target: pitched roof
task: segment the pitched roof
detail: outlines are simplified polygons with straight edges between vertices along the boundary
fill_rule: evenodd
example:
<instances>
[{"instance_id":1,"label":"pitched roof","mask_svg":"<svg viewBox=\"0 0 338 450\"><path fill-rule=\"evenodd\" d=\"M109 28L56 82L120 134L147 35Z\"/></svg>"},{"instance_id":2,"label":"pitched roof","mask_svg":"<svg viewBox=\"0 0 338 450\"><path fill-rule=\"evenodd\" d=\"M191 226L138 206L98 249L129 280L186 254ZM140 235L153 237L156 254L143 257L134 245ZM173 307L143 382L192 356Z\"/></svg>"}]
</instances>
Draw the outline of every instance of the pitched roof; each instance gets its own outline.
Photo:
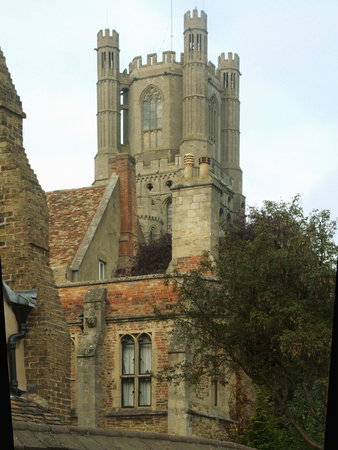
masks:
<instances>
[{"instance_id":1,"label":"pitched roof","mask_svg":"<svg viewBox=\"0 0 338 450\"><path fill-rule=\"evenodd\" d=\"M50 263L52 267L63 265L70 266L79 247L96 212L106 189L106 185L99 185L97 186L66 190L60 190L47 193L47 200L50 214L49 225Z\"/></svg>"},{"instance_id":2,"label":"pitched roof","mask_svg":"<svg viewBox=\"0 0 338 450\"><path fill-rule=\"evenodd\" d=\"M16 422L35 423L50 425L59 425L64 424L62 420L54 414L52 412L48 407L44 407L32 399L31 398L12 396L11 394L11 410L12 420Z\"/></svg>"},{"instance_id":3,"label":"pitched roof","mask_svg":"<svg viewBox=\"0 0 338 450\"><path fill-rule=\"evenodd\" d=\"M102 450L110 449L115 450L161 450L165 449L170 450L218 450L227 449L250 450L249 447L227 441L218 441L211 439L200 438L196 437L174 436L156 433L113 429L109 430L105 429L78 427L60 425L38 425L14 422L13 427L14 442L15 450L32 448L41 449L63 449Z\"/></svg>"}]
</instances>

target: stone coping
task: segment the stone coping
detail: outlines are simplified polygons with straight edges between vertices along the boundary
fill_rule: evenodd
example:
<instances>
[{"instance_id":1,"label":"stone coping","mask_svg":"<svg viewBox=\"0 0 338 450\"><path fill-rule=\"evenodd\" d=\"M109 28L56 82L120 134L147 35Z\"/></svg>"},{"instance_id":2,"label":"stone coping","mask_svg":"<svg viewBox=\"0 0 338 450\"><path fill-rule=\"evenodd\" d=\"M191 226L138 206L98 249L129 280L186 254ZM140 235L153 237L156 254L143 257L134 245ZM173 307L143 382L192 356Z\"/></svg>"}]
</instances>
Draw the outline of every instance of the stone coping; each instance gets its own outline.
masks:
<instances>
[{"instance_id":1,"label":"stone coping","mask_svg":"<svg viewBox=\"0 0 338 450\"><path fill-rule=\"evenodd\" d=\"M248 447L235 443L195 437L189 437L169 435L157 433L110 429L111 430L59 425L36 424L20 422L13 422L14 446L15 450L36 449L52 449L56 450L60 449L77 450L134 450L207 450L226 449L249 450Z\"/></svg>"}]
</instances>

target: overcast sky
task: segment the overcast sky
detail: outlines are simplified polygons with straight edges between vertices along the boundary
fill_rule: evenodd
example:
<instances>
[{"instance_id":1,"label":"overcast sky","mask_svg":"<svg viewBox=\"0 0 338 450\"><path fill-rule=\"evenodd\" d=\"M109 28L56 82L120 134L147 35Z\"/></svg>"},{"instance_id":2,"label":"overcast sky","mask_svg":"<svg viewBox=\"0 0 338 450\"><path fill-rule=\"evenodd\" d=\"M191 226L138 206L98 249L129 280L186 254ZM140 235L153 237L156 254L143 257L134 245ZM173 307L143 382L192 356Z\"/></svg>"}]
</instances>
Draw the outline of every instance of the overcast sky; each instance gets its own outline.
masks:
<instances>
[{"instance_id":1,"label":"overcast sky","mask_svg":"<svg viewBox=\"0 0 338 450\"><path fill-rule=\"evenodd\" d=\"M45 191L91 185L94 177L94 157L96 153L96 48L97 31L106 28L116 29L120 36L120 70L124 70L135 56L141 55L145 61L147 53L171 50L171 41L177 54L183 51L183 14L196 7L208 14L208 30L209 58L217 67L217 58L223 52L231 51L240 55L241 79L241 166L243 170L244 191L249 205L259 204L264 199L289 201L297 193L301 194L306 211L315 208L331 210L334 218L338 216L338 15L338 0L173 0L173 39L171 40L171 0L15 0L7 3L0 16L0 46L6 58L8 67L27 116L24 122L24 145L32 167Z\"/></svg>"}]
</instances>

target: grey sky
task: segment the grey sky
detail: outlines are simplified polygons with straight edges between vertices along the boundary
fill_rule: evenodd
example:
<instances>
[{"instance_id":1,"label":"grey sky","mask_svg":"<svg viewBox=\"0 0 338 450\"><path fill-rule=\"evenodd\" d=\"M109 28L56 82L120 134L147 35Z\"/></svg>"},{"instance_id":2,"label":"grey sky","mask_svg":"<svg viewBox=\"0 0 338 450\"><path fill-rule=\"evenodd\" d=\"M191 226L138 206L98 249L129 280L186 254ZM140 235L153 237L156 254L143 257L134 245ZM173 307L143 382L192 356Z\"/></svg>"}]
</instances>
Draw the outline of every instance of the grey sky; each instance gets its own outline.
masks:
<instances>
[{"instance_id":1,"label":"grey sky","mask_svg":"<svg viewBox=\"0 0 338 450\"><path fill-rule=\"evenodd\" d=\"M313 208L330 209L334 217L338 216L338 202L336 197L338 189L338 82L338 2L334 0L315 1L311 0L231 0L173 0L174 35L173 48L179 55L183 48L183 14L196 6L199 10L204 9L208 15L209 60L216 65L218 56L223 52L239 53L241 64L241 164L244 174L244 191L249 205L259 204L264 199L289 201L296 193L301 193L306 211ZM51 190L83 186L92 184L96 149L96 36L99 30L107 27L116 29L120 36L121 70L125 69L135 56L168 50L171 46L170 0L127 0L123 1L91 0L18 0L6 3L0 15L0 45L27 116L24 125L24 143L31 165L45 190Z\"/></svg>"}]
</instances>

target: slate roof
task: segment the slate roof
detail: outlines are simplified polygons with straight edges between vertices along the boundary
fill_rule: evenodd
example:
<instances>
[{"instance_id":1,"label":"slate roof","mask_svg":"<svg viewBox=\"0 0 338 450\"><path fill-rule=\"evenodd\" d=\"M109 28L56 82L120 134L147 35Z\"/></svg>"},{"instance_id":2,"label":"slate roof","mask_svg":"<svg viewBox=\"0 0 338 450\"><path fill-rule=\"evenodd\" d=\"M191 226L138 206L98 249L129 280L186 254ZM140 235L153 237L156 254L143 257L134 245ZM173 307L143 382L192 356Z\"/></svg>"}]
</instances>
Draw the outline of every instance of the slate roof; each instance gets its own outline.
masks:
<instances>
[{"instance_id":1,"label":"slate roof","mask_svg":"<svg viewBox=\"0 0 338 450\"><path fill-rule=\"evenodd\" d=\"M62 420L53 413L51 411L48 407L44 407L32 399L31 398L12 396L11 394L11 410L12 420L18 422L22 421L26 423L44 424L49 425L60 425L63 423Z\"/></svg>"},{"instance_id":2,"label":"slate roof","mask_svg":"<svg viewBox=\"0 0 338 450\"><path fill-rule=\"evenodd\" d=\"M13 425L14 450L42 449L95 450L133 450L213 450L230 449L245 450L250 448L231 442L227 442L195 437L176 436L156 433L113 429L98 429L65 425L59 417L52 413L50 409L42 406L34 400L34 395L26 397L11 396L11 409Z\"/></svg>"},{"instance_id":3,"label":"slate roof","mask_svg":"<svg viewBox=\"0 0 338 450\"><path fill-rule=\"evenodd\" d=\"M174 436L162 434L122 430L89 429L84 427L74 427L70 426L26 424L22 423L13 423L14 445L16 450L30 449L45 449L47 448L55 450L59 449L80 450L147 450L211 450L232 449L243 450L248 449L248 447L230 442L224 442L208 439L193 437Z\"/></svg>"},{"instance_id":4,"label":"slate roof","mask_svg":"<svg viewBox=\"0 0 338 450\"><path fill-rule=\"evenodd\" d=\"M46 193L50 215L49 222L49 227L50 263L52 267L64 265L70 266L92 220L98 208L106 188L105 184L96 186L66 190L60 190Z\"/></svg>"}]
</instances>

